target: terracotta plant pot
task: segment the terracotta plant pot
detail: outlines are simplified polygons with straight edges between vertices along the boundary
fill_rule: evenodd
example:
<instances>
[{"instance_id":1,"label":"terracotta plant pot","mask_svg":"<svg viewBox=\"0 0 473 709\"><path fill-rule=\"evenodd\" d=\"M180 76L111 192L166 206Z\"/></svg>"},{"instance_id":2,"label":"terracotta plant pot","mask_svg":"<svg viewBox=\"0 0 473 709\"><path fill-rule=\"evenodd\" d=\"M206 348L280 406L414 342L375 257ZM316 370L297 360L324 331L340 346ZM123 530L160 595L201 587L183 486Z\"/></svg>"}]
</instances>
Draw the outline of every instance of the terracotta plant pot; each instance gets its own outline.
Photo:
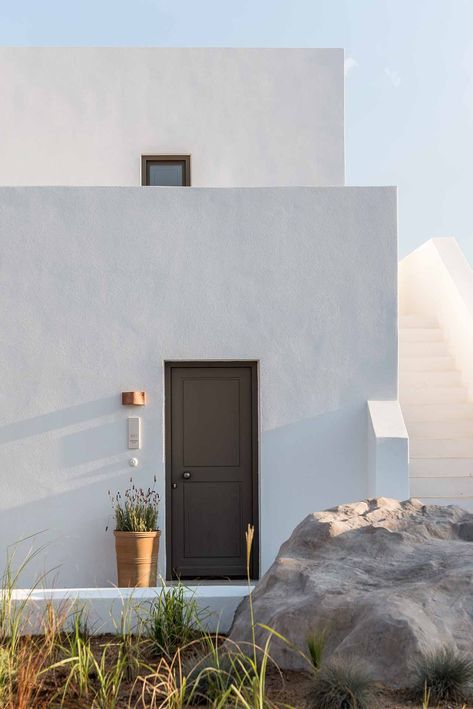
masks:
<instances>
[{"instance_id":1,"label":"terracotta plant pot","mask_svg":"<svg viewBox=\"0 0 473 709\"><path fill-rule=\"evenodd\" d=\"M159 540L162 533L158 530L149 532L128 532L114 531L117 563L118 587L154 587L157 583L157 563L159 548Z\"/></svg>"}]
</instances>

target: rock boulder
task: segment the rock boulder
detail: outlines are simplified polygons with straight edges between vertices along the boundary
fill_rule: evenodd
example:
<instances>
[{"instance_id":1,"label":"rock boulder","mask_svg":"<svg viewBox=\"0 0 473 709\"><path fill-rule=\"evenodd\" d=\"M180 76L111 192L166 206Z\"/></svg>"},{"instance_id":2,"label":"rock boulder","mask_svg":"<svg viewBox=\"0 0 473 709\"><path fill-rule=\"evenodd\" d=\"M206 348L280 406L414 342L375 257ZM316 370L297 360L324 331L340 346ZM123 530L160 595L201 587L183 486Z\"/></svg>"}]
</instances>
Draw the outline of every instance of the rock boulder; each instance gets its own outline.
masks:
<instances>
[{"instance_id":1,"label":"rock boulder","mask_svg":"<svg viewBox=\"0 0 473 709\"><path fill-rule=\"evenodd\" d=\"M307 516L282 546L274 563L256 586L253 596L255 621L275 629L301 650L307 653L307 638L311 633L326 632L326 656L357 657L369 664L376 679L396 687L409 685L413 665L423 652L445 644L473 654L473 515L456 506L425 506L417 500L400 501L379 498L341 506ZM280 641L272 639L270 653L282 669L308 669L303 658ZM238 642L251 640L248 599L244 599L237 610L230 636L231 640ZM262 645L268 633L257 627L257 641Z\"/></svg>"}]
</instances>

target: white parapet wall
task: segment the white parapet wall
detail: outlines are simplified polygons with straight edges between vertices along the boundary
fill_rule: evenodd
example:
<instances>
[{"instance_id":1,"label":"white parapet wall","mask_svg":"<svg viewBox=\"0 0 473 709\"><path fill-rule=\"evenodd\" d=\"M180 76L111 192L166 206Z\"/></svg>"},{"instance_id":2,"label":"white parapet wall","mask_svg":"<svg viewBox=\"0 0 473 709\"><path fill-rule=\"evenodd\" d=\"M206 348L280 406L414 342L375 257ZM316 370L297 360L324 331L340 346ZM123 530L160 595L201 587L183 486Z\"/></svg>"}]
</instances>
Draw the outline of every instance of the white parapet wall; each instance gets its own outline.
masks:
<instances>
[{"instance_id":1,"label":"white parapet wall","mask_svg":"<svg viewBox=\"0 0 473 709\"><path fill-rule=\"evenodd\" d=\"M409 497L409 462L408 435L399 403L396 399L388 401L368 401L368 454L369 476L369 493L371 497L390 497L403 500Z\"/></svg>"},{"instance_id":2,"label":"white parapet wall","mask_svg":"<svg viewBox=\"0 0 473 709\"><path fill-rule=\"evenodd\" d=\"M402 260L399 267L400 313L407 315L412 313L437 320L446 338L457 367L461 371L464 384L468 387L469 399L473 400L473 271L454 237L431 239Z\"/></svg>"}]
</instances>

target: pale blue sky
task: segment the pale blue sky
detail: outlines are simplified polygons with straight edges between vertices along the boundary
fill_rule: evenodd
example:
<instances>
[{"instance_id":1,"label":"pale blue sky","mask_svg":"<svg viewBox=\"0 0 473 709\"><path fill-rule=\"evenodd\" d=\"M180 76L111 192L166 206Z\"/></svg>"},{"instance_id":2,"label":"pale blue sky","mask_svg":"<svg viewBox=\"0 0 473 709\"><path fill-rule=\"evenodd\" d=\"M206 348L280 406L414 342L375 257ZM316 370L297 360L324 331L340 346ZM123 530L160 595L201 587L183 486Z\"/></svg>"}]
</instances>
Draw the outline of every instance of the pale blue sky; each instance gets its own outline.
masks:
<instances>
[{"instance_id":1,"label":"pale blue sky","mask_svg":"<svg viewBox=\"0 0 473 709\"><path fill-rule=\"evenodd\" d=\"M455 235L473 263L473 0L30 0L0 0L0 45L95 45L344 47L348 61L346 83L346 144L347 184L395 184L399 185L400 247L401 256L431 236Z\"/></svg>"}]
</instances>

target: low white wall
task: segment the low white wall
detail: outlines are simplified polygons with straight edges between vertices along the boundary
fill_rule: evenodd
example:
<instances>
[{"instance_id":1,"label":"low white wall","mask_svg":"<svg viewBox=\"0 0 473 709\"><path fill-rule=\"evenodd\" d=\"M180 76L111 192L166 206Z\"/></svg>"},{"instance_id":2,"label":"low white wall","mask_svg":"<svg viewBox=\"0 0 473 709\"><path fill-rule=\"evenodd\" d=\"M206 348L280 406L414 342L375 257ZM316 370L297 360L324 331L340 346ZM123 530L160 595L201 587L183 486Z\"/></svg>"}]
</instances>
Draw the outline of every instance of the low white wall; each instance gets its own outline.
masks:
<instances>
[{"instance_id":1,"label":"low white wall","mask_svg":"<svg viewBox=\"0 0 473 709\"><path fill-rule=\"evenodd\" d=\"M368 401L368 455L369 493L370 497L388 497L403 500L409 498L409 459L408 436L400 406L398 401Z\"/></svg>"},{"instance_id":2,"label":"low white wall","mask_svg":"<svg viewBox=\"0 0 473 709\"><path fill-rule=\"evenodd\" d=\"M161 588L141 588L131 589L110 587L106 588L56 589L19 589L13 591L8 601L22 618L22 633L42 633L48 618L48 607L53 606L60 620L67 626L77 612L82 611L89 630L92 634L99 635L106 633L134 632L148 619L153 603L161 592ZM245 584L228 583L220 585L190 585L185 588L184 595L187 600L195 604L202 625L208 630L226 633L230 630L236 609L243 598L248 595L250 588ZM168 592L169 586L163 589L164 594Z\"/></svg>"},{"instance_id":3,"label":"low white wall","mask_svg":"<svg viewBox=\"0 0 473 709\"><path fill-rule=\"evenodd\" d=\"M260 397L260 503L262 571L270 565L281 543L308 512L368 496L367 401L397 398L397 292L396 193L394 188L152 189L139 188L0 188L0 237L1 241L0 316L3 334L0 356L0 468L1 472L0 529L1 551L20 538L45 530L35 542L47 546L25 572L22 585L29 585L37 572L57 567L46 583L68 587L103 586L116 581L113 535L105 530L110 511L107 489L123 489L132 471L138 484L148 485L156 473L163 503L160 523L164 521L163 372L165 360L258 360ZM121 406L120 391L147 390L150 404L131 413L143 416L143 442L138 469L128 467L126 420L131 410ZM159 569L164 574L164 538Z\"/></svg>"},{"instance_id":4,"label":"low white wall","mask_svg":"<svg viewBox=\"0 0 473 709\"><path fill-rule=\"evenodd\" d=\"M469 391L469 397L473 400L473 271L454 237L431 239L400 261L400 310L402 314L418 314L437 319L449 344L449 347Z\"/></svg>"},{"instance_id":5,"label":"low white wall","mask_svg":"<svg viewBox=\"0 0 473 709\"><path fill-rule=\"evenodd\" d=\"M0 185L141 185L141 154L191 154L193 186L235 186L344 185L344 55L342 49L103 48L4 48L0 48Z\"/></svg>"}]
</instances>

